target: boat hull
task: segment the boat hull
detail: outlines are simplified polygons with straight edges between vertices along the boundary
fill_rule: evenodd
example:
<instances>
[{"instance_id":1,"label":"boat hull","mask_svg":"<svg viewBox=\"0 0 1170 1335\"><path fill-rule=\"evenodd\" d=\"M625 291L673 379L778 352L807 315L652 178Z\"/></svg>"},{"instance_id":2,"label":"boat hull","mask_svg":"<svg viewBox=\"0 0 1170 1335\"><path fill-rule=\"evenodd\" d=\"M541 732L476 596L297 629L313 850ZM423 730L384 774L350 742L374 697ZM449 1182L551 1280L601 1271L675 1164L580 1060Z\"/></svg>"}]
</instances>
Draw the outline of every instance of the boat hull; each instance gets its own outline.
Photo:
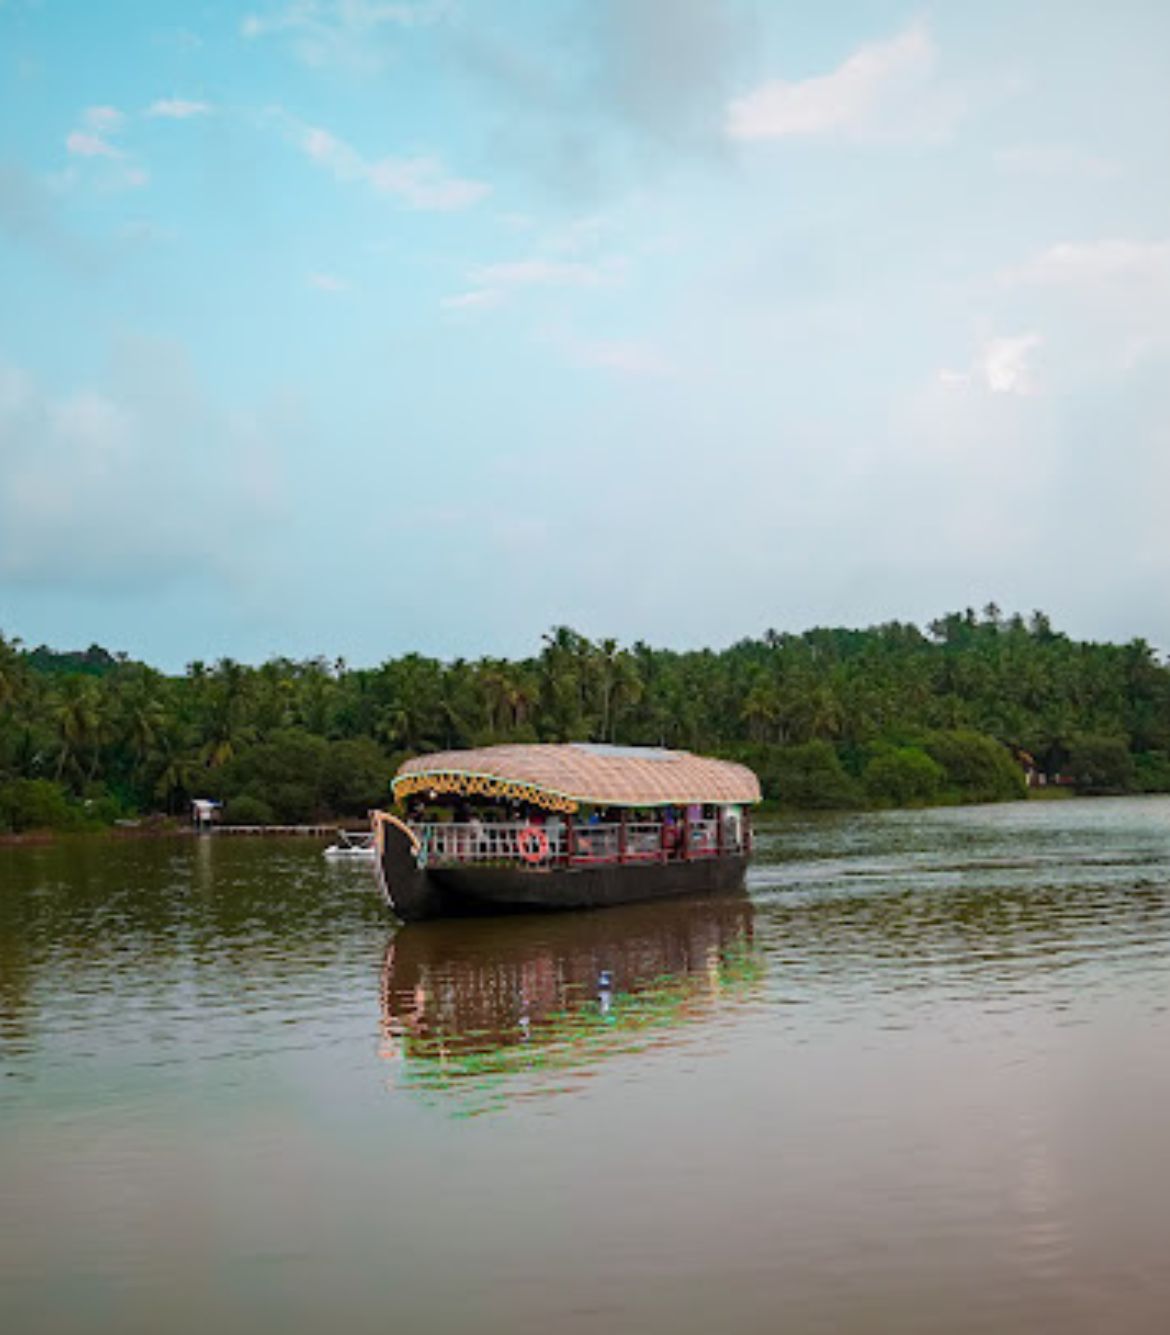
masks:
<instances>
[{"instance_id":1,"label":"boat hull","mask_svg":"<svg viewBox=\"0 0 1170 1335\"><path fill-rule=\"evenodd\" d=\"M386 820L380 827L377 865L383 896L396 915L406 921L491 914L589 909L675 897L739 891L743 888L748 857L740 854L663 863L611 863L552 868L493 865L420 868L407 827Z\"/></svg>"}]
</instances>

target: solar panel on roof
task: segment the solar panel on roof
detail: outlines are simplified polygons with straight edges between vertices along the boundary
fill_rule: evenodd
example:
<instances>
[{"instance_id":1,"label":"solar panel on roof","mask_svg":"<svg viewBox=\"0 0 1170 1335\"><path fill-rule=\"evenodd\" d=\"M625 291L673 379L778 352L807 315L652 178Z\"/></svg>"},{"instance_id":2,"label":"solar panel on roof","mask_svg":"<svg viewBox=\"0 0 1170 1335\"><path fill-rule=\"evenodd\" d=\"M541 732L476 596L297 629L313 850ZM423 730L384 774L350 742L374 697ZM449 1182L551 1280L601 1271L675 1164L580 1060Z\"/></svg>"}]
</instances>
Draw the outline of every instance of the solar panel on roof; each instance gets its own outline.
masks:
<instances>
[{"instance_id":1,"label":"solar panel on roof","mask_svg":"<svg viewBox=\"0 0 1170 1335\"><path fill-rule=\"evenodd\" d=\"M680 758L680 753L659 747L641 746L626 746L610 744L574 742L569 744L575 749L594 754L600 757L625 758L653 761L668 761Z\"/></svg>"}]
</instances>

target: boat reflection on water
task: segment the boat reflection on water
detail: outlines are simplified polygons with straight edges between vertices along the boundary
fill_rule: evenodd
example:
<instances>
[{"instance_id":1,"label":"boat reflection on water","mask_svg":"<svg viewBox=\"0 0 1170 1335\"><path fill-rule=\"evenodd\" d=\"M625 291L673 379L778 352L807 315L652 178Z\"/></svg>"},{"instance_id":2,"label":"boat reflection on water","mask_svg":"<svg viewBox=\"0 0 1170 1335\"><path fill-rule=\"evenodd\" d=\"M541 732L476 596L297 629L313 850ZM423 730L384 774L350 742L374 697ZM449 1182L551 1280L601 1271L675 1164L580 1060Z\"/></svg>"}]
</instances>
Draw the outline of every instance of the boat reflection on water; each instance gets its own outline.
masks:
<instances>
[{"instance_id":1,"label":"boat reflection on water","mask_svg":"<svg viewBox=\"0 0 1170 1335\"><path fill-rule=\"evenodd\" d=\"M754 994L763 970L753 941L753 908L747 896L720 896L567 914L437 921L407 924L392 938L386 950L382 983L383 1055L400 1066L396 1082L424 1092L455 1094L468 1111L480 1111L515 1099L578 1087L601 1059L670 1046L696 1037L696 1027L724 1022Z\"/></svg>"}]
</instances>

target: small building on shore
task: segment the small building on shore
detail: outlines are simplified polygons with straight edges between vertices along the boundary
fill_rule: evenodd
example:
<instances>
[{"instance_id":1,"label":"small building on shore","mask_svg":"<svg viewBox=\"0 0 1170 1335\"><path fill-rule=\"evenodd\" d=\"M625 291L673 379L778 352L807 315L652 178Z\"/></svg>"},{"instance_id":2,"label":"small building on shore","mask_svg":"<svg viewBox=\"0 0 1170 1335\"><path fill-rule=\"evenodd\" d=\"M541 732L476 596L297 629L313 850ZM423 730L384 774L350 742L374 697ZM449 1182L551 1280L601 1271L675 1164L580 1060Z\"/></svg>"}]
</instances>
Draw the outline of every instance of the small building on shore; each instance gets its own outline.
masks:
<instances>
[{"instance_id":1,"label":"small building on shore","mask_svg":"<svg viewBox=\"0 0 1170 1335\"><path fill-rule=\"evenodd\" d=\"M191 802L191 818L196 830L207 830L220 821L222 813L223 802L217 800L205 798L194 798Z\"/></svg>"}]
</instances>

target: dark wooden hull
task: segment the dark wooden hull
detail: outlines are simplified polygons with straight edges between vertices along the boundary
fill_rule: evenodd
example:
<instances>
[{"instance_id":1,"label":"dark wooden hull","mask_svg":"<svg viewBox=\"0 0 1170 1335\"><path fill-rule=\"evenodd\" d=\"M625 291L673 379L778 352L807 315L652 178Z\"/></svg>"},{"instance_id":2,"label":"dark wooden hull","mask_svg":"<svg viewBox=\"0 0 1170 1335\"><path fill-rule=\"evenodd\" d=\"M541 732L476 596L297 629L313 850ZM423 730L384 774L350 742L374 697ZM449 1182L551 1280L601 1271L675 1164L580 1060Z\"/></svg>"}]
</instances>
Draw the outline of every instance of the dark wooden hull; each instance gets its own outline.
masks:
<instances>
[{"instance_id":1,"label":"dark wooden hull","mask_svg":"<svg viewBox=\"0 0 1170 1335\"><path fill-rule=\"evenodd\" d=\"M680 896L731 892L743 889L747 858L744 854L664 863L613 863L551 868L504 865L467 866L419 869L408 835L398 826L384 825L377 866L383 894L396 915L406 921L491 914L597 908Z\"/></svg>"}]
</instances>

